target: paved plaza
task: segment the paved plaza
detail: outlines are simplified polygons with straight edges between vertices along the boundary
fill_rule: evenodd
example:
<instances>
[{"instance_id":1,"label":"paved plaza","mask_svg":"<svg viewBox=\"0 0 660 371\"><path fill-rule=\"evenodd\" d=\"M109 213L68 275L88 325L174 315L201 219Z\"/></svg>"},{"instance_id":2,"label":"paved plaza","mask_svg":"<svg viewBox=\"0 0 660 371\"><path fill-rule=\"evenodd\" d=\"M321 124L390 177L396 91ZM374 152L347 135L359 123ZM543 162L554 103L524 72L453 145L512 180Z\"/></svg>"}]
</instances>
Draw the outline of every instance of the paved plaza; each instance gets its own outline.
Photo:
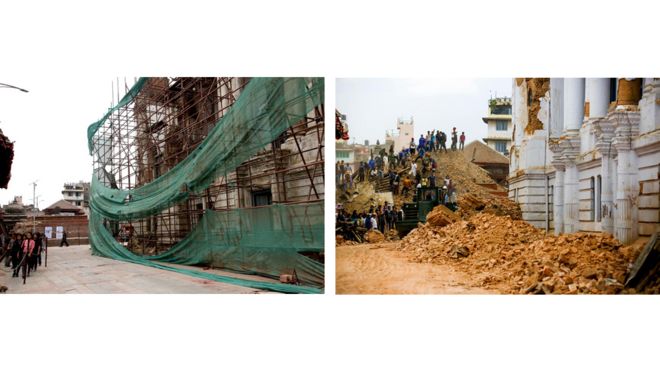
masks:
<instances>
[{"instance_id":1,"label":"paved plaza","mask_svg":"<svg viewBox=\"0 0 660 371\"><path fill-rule=\"evenodd\" d=\"M8 287L7 294L37 293L42 294L69 293L92 294L183 294L187 293L206 294L220 294L224 293L239 294L268 293L265 291L196 278L183 274L105 258L92 255L89 245L65 247L49 247L48 268L43 265L29 276L24 286L22 278L11 278L12 270L4 265L4 260L0 267L0 284ZM276 282L267 278L224 271L214 271L222 275L266 282ZM194 267L185 267L191 269L203 269Z\"/></svg>"}]
</instances>

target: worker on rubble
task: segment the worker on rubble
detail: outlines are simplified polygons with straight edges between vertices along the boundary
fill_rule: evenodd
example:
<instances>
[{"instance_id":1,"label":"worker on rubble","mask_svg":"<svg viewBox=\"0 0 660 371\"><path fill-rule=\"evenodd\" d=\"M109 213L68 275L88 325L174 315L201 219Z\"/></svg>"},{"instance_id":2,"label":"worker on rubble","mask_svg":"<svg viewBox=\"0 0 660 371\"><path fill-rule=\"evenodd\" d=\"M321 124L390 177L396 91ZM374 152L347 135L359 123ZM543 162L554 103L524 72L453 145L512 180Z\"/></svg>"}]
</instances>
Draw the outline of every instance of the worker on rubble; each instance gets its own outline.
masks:
<instances>
[{"instance_id":1,"label":"worker on rubble","mask_svg":"<svg viewBox=\"0 0 660 371\"><path fill-rule=\"evenodd\" d=\"M409 176L406 176L402 182L402 194L403 196L407 196L412 187L412 181Z\"/></svg>"},{"instance_id":2,"label":"worker on rubble","mask_svg":"<svg viewBox=\"0 0 660 371\"><path fill-rule=\"evenodd\" d=\"M457 149L457 134L456 127L454 127L452 131L452 135L451 140L452 141L451 146L452 151L456 151Z\"/></svg>"},{"instance_id":3,"label":"worker on rubble","mask_svg":"<svg viewBox=\"0 0 660 371\"><path fill-rule=\"evenodd\" d=\"M447 151L446 144L447 138L446 134L444 132L440 131L440 140L439 142L440 146L439 150L445 149L444 150L446 154Z\"/></svg>"},{"instance_id":4,"label":"worker on rubble","mask_svg":"<svg viewBox=\"0 0 660 371\"><path fill-rule=\"evenodd\" d=\"M436 179L435 174L435 170L434 168L431 172L431 174L428 178L428 183L430 188L435 188L436 186Z\"/></svg>"},{"instance_id":5,"label":"worker on rubble","mask_svg":"<svg viewBox=\"0 0 660 371\"><path fill-rule=\"evenodd\" d=\"M466 137L464 132L462 132L460 136L460 141L459 148L460 150L464 150L464 145Z\"/></svg>"}]
</instances>

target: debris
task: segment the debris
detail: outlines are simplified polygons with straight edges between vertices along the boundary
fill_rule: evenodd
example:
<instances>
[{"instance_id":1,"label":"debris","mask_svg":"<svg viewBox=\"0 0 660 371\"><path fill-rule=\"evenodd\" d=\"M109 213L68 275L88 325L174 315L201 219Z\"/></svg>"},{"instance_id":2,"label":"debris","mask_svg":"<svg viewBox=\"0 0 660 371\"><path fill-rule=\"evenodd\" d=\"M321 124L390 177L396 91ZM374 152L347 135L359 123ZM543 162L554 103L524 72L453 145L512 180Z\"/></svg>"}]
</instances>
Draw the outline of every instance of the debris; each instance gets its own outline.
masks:
<instances>
[{"instance_id":1,"label":"debris","mask_svg":"<svg viewBox=\"0 0 660 371\"><path fill-rule=\"evenodd\" d=\"M582 232L557 236L546 236L544 232L521 220L515 220L508 215L502 216L482 212L460 221L441 227L434 226L429 223L413 230L402 240L399 249L406 253L412 261L457 265L474 279L475 284L481 286L495 286L505 293L560 294L594 293L609 294L624 292L623 282L629 265L636 256L634 249L627 249L611 235L607 234Z\"/></svg>"},{"instance_id":2,"label":"debris","mask_svg":"<svg viewBox=\"0 0 660 371\"><path fill-rule=\"evenodd\" d=\"M365 235L365 240L370 243L375 243L382 242L386 241L384 236L380 231L376 230L369 230Z\"/></svg>"},{"instance_id":3,"label":"debris","mask_svg":"<svg viewBox=\"0 0 660 371\"><path fill-rule=\"evenodd\" d=\"M443 205L437 205L431 212L427 214L427 223L432 226L438 227L442 227L460 220L460 217L452 211Z\"/></svg>"}]
</instances>

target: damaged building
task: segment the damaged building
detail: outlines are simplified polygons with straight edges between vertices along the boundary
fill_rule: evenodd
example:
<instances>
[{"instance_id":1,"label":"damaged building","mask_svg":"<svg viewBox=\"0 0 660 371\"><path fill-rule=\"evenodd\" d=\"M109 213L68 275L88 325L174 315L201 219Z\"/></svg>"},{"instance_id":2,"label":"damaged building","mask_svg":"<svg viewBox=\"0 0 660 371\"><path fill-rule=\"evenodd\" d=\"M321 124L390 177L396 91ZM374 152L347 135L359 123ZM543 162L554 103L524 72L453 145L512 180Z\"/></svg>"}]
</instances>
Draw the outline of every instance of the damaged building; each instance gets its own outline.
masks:
<instances>
[{"instance_id":1,"label":"damaged building","mask_svg":"<svg viewBox=\"0 0 660 371\"><path fill-rule=\"evenodd\" d=\"M247 235L272 230L314 246L314 250L303 255L323 263L322 237L317 234L321 224L324 195L324 105L316 103L323 83L322 79L291 78L262 78L254 88L251 78L234 77L172 78L141 78L124 98L117 97L119 104L100 121L91 126L90 149L94 158L95 177L101 185L92 185L92 210L106 219L104 224L116 241L132 252L141 256L154 256L165 254L174 246L202 240L208 243L223 242L229 248L245 243ZM160 202L130 215L111 212L134 203L139 197L158 199L158 189L172 191L172 178L181 184L171 201ZM187 246L188 251L197 250L201 258L191 263L264 273L235 258L235 267L225 263L218 253L211 255L202 252L199 246ZM209 220L231 219L238 217L264 220L238 220L239 225L208 225ZM120 193L125 201L108 208L112 198ZM241 210L266 210L262 212L238 214ZM267 227L264 231L255 230L258 225ZM210 213L207 223L202 223L204 216ZM280 273L273 270L267 275L276 276ZM260 247L269 245L260 240Z\"/></svg>"},{"instance_id":2,"label":"damaged building","mask_svg":"<svg viewBox=\"0 0 660 371\"><path fill-rule=\"evenodd\" d=\"M624 243L629 243L641 236L649 236L660 230L660 78L516 78L513 83L513 132L509 173L509 197L520 204L524 219L537 227L552 230L557 234L583 231L608 232Z\"/></svg>"}]
</instances>

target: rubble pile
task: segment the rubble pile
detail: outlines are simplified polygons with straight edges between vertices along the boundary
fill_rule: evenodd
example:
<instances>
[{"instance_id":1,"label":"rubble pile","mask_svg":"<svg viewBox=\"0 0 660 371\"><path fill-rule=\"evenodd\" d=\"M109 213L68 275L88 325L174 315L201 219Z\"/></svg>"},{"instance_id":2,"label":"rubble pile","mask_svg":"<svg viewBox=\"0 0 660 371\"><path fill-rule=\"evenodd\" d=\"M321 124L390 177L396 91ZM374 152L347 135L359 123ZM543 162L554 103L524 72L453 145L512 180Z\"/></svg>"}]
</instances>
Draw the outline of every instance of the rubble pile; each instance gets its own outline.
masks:
<instances>
[{"instance_id":1,"label":"rubble pile","mask_svg":"<svg viewBox=\"0 0 660 371\"><path fill-rule=\"evenodd\" d=\"M544 232L521 220L515 220L509 216L502 216L485 213L479 213L468 218L442 227L434 226L428 223L410 232L402 241L400 248L414 261L457 265L474 279L476 285L483 287L494 286L507 293L542 293L546 294L591 293L614 294L624 291L623 284L629 265L635 258L636 250L623 247L612 235L580 233L557 236L545 236Z\"/></svg>"},{"instance_id":2,"label":"rubble pile","mask_svg":"<svg viewBox=\"0 0 660 371\"><path fill-rule=\"evenodd\" d=\"M336 235L336 246L353 245L355 245L359 244L358 242L350 240L346 240L343 236L339 235Z\"/></svg>"},{"instance_id":3,"label":"rubble pile","mask_svg":"<svg viewBox=\"0 0 660 371\"><path fill-rule=\"evenodd\" d=\"M459 194L471 193L483 198L492 196L491 190L479 185L482 184L492 185L494 191L506 191L506 189L496 184L487 171L475 164L465 159L464 154L460 151L449 151L448 153L440 152L432 154L437 163L437 176L439 180L443 179L446 175L449 175Z\"/></svg>"},{"instance_id":4,"label":"rubble pile","mask_svg":"<svg viewBox=\"0 0 660 371\"><path fill-rule=\"evenodd\" d=\"M459 209L458 212L461 218L466 219L477 213L486 213L501 216L509 216L515 220L522 220L522 211L517 203L505 197L492 197L481 198L470 193L459 195L458 200Z\"/></svg>"},{"instance_id":5,"label":"rubble pile","mask_svg":"<svg viewBox=\"0 0 660 371\"><path fill-rule=\"evenodd\" d=\"M369 230L369 231L365 233L365 240L369 243L376 243L385 241L385 237L380 231L376 230Z\"/></svg>"},{"instance_id":6,"label":"rubble pile","mask_svg":"<svg viewBox=\"0 0 660 371\"><path fill-rule=\"evenodd\" d=\"M443 205L437 205L432 211L427 214L427 222L430 226L437 227L443 227L458 221L460 219L459 215L458 215Z\"/></svg>"},{"instance_id":7,"label":"rubble pile","mask_svg":"<svg viewBox=\"0 0 660 371\"><path fill-rule=\"evenodd\" d=\"M336 196L337 202L342 204L344 209L350 213L354 210L359 213L368 211L371 207L375 207L379 205L383 205L386 201L391 205L393 201L391 192L376 193L372 183L366 182L360 182L355 184L355 188L346 193L337 189Z\"/></svg>"}]
</instances>

